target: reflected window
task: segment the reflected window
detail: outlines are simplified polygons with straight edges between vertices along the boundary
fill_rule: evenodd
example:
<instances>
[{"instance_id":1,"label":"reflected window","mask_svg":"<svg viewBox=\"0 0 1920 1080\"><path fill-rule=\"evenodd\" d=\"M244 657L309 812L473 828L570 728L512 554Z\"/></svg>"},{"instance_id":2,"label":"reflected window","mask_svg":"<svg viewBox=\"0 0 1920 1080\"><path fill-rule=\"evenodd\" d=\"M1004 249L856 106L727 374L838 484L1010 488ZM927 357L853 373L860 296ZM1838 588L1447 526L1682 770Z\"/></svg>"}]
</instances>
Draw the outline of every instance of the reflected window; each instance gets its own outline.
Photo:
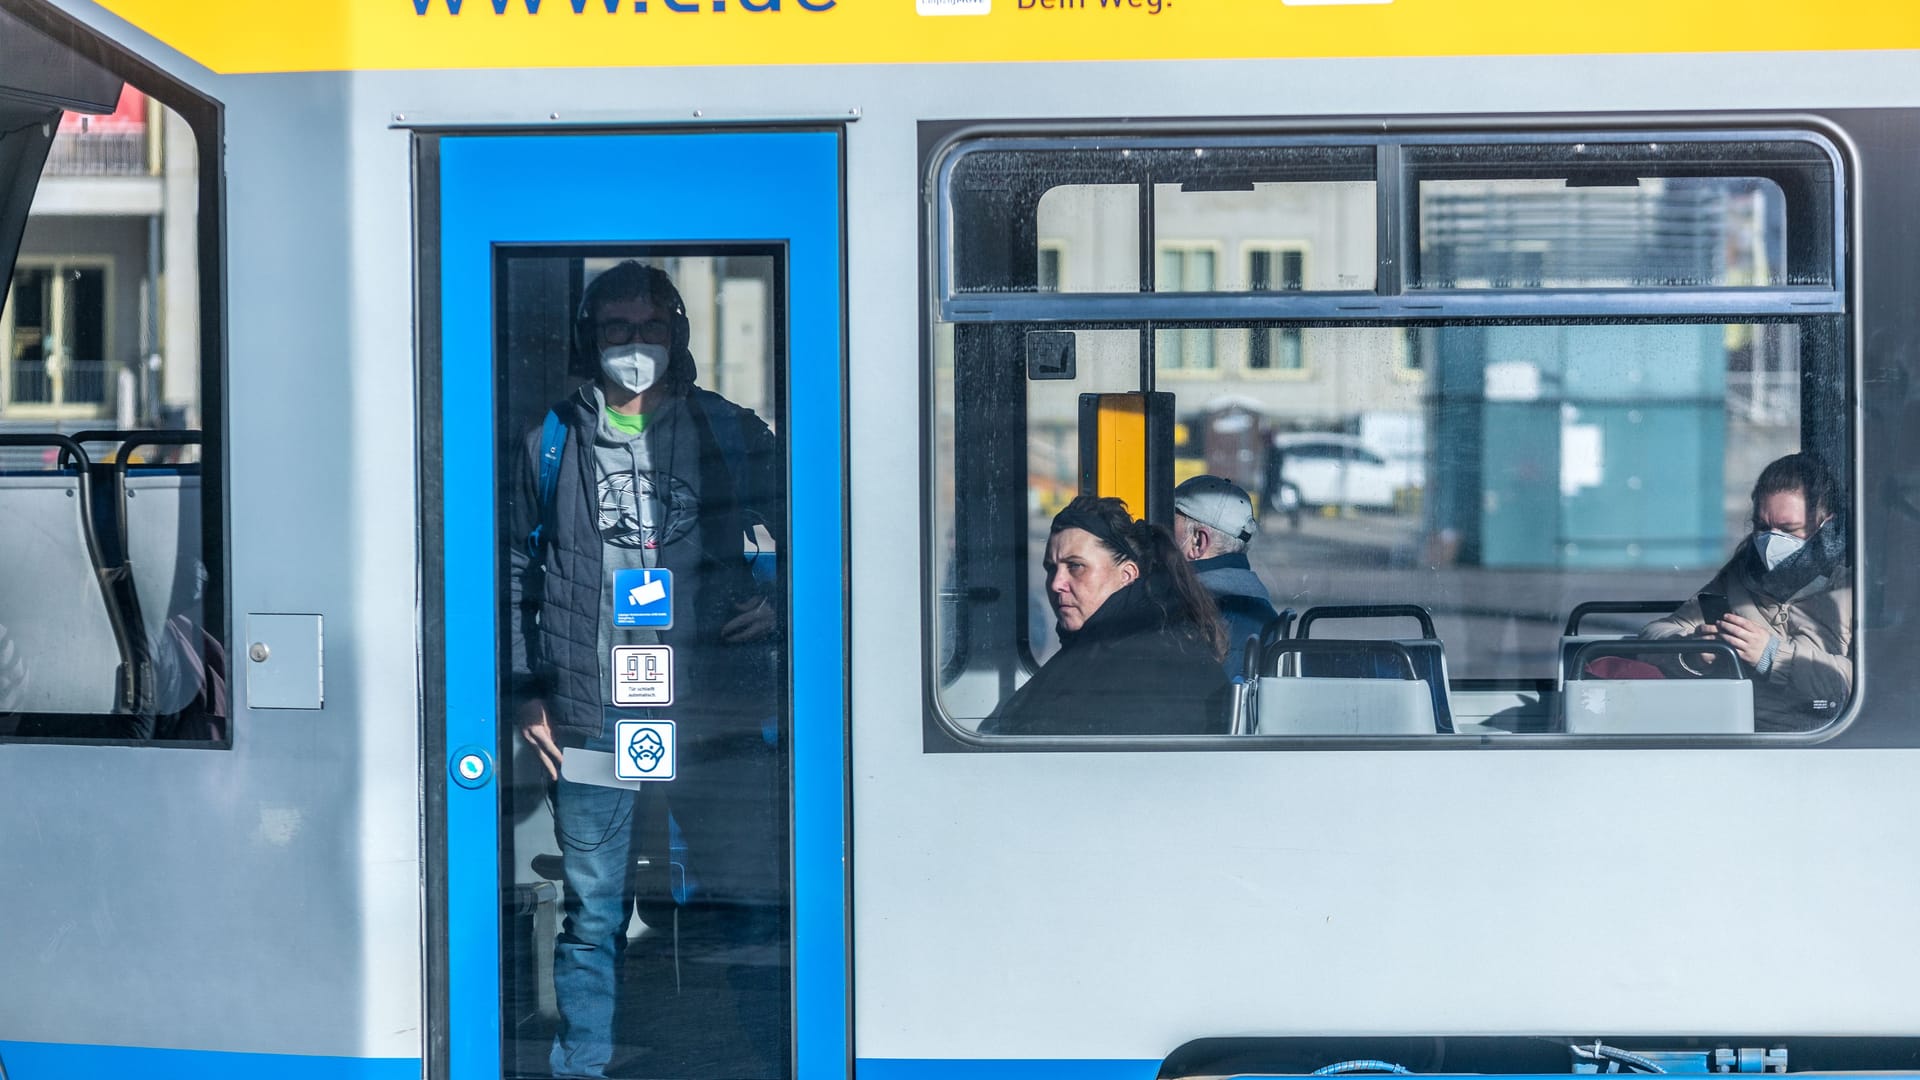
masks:
<instances>
[{"instance_id":1,"label":"reflected window","mask_svg":"<svg viewBox=\"0 0 1920 1080\"><path fill-rule=\"evenodd\" d=\"M1211 292L1216 286L1218 251L1215 246L1205 243L1162 243L1157 251L1156 288L1164 291ZM1216 369L1215 331L1208 329L1157 330L1155 340L1157 368L1166 372L1205 373Z\"/></svg>"},{"instance_id":2,"label":"reflected window","mask_svg":"<svg viewBox=\"0 0 1920 1080\"><path fill-rule=\"evenodd\" d=\"M1306 251L1299 248L1249 247L1246 252L1248 290L1258 292L1271 291L1296 292L1305 288ZM1269 328L1250 331L1246 367L1252 371L1283 373L1301 373L1307 369L1300 330L1293 328Z\"/></svg>"}]
</instances>

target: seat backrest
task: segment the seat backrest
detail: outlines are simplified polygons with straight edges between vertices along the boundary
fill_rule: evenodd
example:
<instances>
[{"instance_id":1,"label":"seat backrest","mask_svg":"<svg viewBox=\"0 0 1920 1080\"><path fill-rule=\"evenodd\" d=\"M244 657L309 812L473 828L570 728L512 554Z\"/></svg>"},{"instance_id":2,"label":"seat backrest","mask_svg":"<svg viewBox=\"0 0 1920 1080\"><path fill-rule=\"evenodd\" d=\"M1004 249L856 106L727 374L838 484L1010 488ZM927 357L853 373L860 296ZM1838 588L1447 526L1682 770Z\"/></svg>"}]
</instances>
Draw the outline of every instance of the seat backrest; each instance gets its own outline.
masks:
<instances>
[{"instance_id":1,"label":"seat backrest","mask_svg":"<svg viewBox=\"0 0 1920 1080\"><path fill-rule=\"evenodd\" d=\"M39 473L30 475L0 475L0 566L10 568L0 575L0 616L26 678L7 709L24 713L112 713L116 707L119 648L90 553L82 514L88 509L73 475Z\"/></svg>"},{"instance_id":2,"label":"seat backrest","mask_svg":"<svg viewBox=\"0 0 1920 1080\"><path fill-rule=\"evenodd\" d=\"M1254 735L1433 735L1436 730L1430 697L1423 682L1417 680L1372 678L1330 678L1266 676L1259 680Z\"/></svg>"},{"instance_id":3,"label":"seat backrest","mask_svg":"<svg viewBox=\"0 0 1920 1080\"><path fill-rule=\"evenodd\" d=\"M1571 734L1657 735L1662 734L1748 734L1754 731L1753 684L1742 676L1742 666L1733 648L1724 642L1627 639L1586 644L1575 653L1572 672L1562 696L1563 730ZM1677 667L1669 659L1702 652L1717 654L1705 677L1597 678L1588 675L1592 661L1611 656L1642 660L1650 675Z\"/></svg>"},{"instance_id":4,"label":"seat backrest","mask_svg":"<svg viewBox=\"0 0 1920 1080\"><path fill-rule=\"evenodd\" d=\"M1299 635L1310 639L1315 623L1346 620L1391 618L1416 620L1422 637L1391 639L1404 649L1416 676L1427 685L1434 720L1439 733L1450 733L1454 730L1444 647L1435 632L1431 615L1423 605L1325 605L1309 608L1300 618ZM1368 668L1366 658L1355 654L1338 655L1310 654L1299 657L1300 673L1309 676L1363 678L1399 678L1399 674L1388 665L1375 664ZM1312 640L1342 640L1323 638Z\"/></svg>"},{"instance_id":5,"label":"seat backrest","mask_svg":"<svg viewBox=\"0 0 1920 1080\"><path fill-rule=\"evenodd\" d=\"M1309 640L1297 638L1279 642L1261 655L1259 677L1253 682L1247 729L1256 734L1379 735L1435 734L1438 729L1427 683L1416 675L1416 663L1402 644L1392 641L1356 639ZM1360 673L1353 676L1312 675L1309 669L1319 664ZM1302 675L1281 675L1289 659L1299 661L1293 669L1310 672Z\"/></svg>"},{"instance_id":6,"label":"seat backrest","mask_svg":"<svg viewBox=\"0 0 1920 1080\"><path fill-rule=\"evenodd\" d=\"M1569 682L1564 696L1565 732L1572 734L1642 735L1651 734L1750 734L1754 732L1753 683L1742 679L1674 679L1618 680L1576 679Z\"/></svg>"}]
</instances>

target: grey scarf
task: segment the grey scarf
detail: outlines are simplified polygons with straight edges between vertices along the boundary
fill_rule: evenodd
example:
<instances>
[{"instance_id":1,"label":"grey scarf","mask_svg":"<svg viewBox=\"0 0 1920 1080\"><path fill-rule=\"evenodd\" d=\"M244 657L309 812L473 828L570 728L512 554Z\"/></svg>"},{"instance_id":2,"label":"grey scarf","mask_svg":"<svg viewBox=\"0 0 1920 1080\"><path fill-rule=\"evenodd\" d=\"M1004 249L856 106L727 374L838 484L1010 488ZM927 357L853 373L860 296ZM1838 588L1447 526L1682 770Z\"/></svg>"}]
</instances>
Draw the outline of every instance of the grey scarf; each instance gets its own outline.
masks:
<instances>
[{"instance_id":1,"label":"grey scarf","mask_svg":"<svg viewBox=\"0 0 1920 1080\"><path fill-rule=\"evenodd\" d=\"M1845 563L1847 524L1843 515L1836 514L1828 519L1802 547L1769 571L1751 543L1744 544L1750 574L1757 588L1773 598L1788 600L1819 577L1832 575L1836 569Z\"/></svg>"}]
</instances>

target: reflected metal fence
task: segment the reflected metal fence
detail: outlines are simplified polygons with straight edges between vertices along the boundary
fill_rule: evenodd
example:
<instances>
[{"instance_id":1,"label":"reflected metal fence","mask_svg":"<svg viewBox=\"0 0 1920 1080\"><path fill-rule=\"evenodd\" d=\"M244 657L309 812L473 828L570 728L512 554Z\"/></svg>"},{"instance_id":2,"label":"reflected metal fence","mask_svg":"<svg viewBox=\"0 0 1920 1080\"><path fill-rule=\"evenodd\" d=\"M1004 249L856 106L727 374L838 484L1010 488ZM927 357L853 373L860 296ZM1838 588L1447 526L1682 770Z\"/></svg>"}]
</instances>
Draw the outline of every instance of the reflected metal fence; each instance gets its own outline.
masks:
<instances>
[{"instance_id":1,"label":"reflected metal fence","mask_svg":"<svg viewBox=\"0 0 1920 1080\"><path fill-rule=\"evenodd\" d=\"M53 141L44 171L48 176L145 176L154 172L150 159L148 131L140 130L104 132L61 132Z\"/></svg>"},{"instance_id":2,"label":"reflected metal fence","mask_svg":"<svg viewBox=\"0 0 1920 1080\"><path fill-rule=\"evenodd\" d=\"M13 405L32 404L102 404L106 402L114 365L104 361L68 362L14 361L11 366L8 402Z\"/></svg>"}]
</instances>

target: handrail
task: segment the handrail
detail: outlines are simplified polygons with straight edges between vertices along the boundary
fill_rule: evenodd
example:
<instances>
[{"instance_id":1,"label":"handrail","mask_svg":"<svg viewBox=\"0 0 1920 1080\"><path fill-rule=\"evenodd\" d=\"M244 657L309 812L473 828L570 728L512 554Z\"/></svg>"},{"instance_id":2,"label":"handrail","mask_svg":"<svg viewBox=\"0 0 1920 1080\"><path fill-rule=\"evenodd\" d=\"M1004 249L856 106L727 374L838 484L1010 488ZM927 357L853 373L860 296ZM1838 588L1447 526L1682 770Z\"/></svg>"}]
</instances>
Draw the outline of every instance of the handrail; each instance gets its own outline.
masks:
<instances>
[{"instance_id":1,"label":"handrail","mask_svg":"<svg viewBox=\"0 0 1920 1080\"><path fill-rule=\"evenodd\" d=\"M1594 641L1583 644L1575 651L1570 680L1583 681L1606 681L1587 679L1586 666L1591 660L1624 653L1667 655L1678 657L1693 653L1707 653L1725 657L1728 662L1724 667L1716 664L1711 672L1687 671L1700 677L1725 680L1737 680L1745 677L1737 652L1725 642L1690 639L1667 639L1651 640L1627 638Z\"/></svg>"},{"instance_id":2,"label":"handrail","mask_svg":"<svg viewBox=\"0 0 1920 1080\"><path fill-rule=\"evenodd\" d=\"M1571 637L1578 634L1581 620L1587 615L1616 613L1621 614L1669 614L1684 604L1684 600L1679 601L1644 599L1639 600L1591 601L1577 604L1570 613L1563 636Z\"/></svg>"},{"instance_id":3,"label":"handrail","mask_svg":"<svg viewBox=\"0 0 1920 1080\"><path fill-rule=\"evenodd\" d=\"M1321 639L1291 638L1276 643L1269 649L1263 649L1261 676L1277 676L1280 656L1287 653L1334 655L1348 655L1372 653L1385 653L1399 659L1402 670L1396 677L1402 681L1421 681L1408 650L1399 642L1388 640L1364 639Z\"/></svg>"},{"instance_id":4,"label":"handrail","mask_svg":"<svg viewBox=\"0 0 1920 1080\"><path fill-rule=\"evenodd\" d=\"M125 460L132 449L148 446L181 446L185 445L204 446L204 432L194 429L86 429L66 436L77 443L108 442L120 444L110 460L115 465L133 464Z\"/></svg>"},{"instance_id":5,"label":"handrail","mask_svg":"<svg viewBox=\"0 0 1920 1080\"><path fill-rule=\"evenodd\" d=\"M1322 605L1309 608L1299 619L1298 633L1301 638L1308 638L1311 625L1314 621L1384 618L1413 618L1419 622L1423 639L1437 639L1431 614L1424 606L1413 604L1381 604L1377 605Z\"/></svg>"}]
</instances>

